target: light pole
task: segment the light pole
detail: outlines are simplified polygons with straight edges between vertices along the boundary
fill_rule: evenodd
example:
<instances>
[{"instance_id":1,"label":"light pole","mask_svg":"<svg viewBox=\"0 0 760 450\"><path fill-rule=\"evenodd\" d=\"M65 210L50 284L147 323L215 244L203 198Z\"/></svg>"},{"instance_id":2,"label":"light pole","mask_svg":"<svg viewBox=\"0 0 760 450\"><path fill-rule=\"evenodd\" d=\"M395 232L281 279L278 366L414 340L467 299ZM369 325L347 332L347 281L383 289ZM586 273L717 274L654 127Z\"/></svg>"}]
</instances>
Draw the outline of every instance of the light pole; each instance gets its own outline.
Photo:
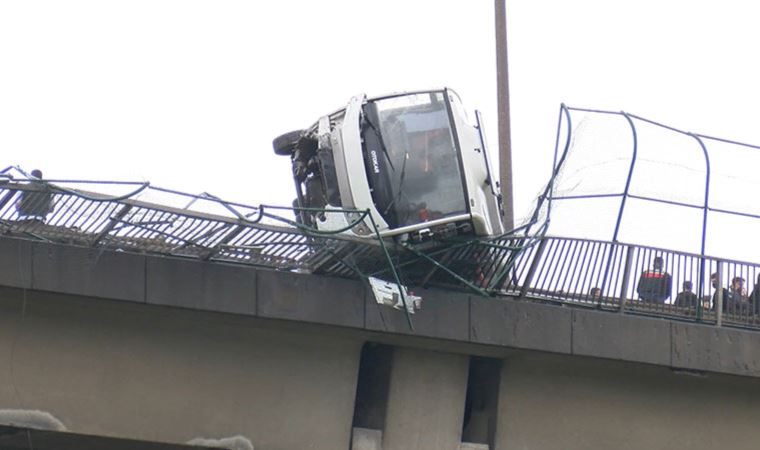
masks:
<instances>
[{"instance_id":1,"label":"light pole","mask_svg":"<svg viewBox=\"0 0 760 450\"><path fill-rule=\"evenodd\" d=\"M495 0L494 6L495 18L496 60L498 125L499 145L499 174L504 212L503 223L505 230L512 230L514 226L512 168L510 123L508 66L507 49L506 14L505 0Z\"/></svg>"}]
</instances>

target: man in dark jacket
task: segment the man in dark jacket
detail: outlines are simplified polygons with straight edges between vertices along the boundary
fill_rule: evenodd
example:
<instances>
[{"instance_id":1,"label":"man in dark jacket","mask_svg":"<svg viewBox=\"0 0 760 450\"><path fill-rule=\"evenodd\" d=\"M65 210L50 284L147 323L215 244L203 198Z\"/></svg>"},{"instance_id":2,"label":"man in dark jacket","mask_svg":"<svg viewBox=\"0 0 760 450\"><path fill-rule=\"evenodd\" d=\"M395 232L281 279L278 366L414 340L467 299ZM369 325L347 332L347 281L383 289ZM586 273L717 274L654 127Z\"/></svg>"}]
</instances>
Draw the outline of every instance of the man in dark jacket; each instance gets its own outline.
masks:
<instances>
[{"instance_id":1,"label":"man in dark jacket","mask_svg":"<svg viewBox=\"0 0 760 450\"><path fill-rule=\"evenodd\" d=\"M658 256L653 259L653 265L652 269L643 271L638 281L637 292L641 300L649 302L664 303L671 295L671 289L672 279L670 274L663 270L663 261L662 257Z\"/></svg>"},{"instance_id":2,"label":"man in dark jacket","mask_svg":"<svg viewBox=\"0 0 760 450\"><path fill-rule=\"evenodd\" d=\"M718 304L718 292L722 292L722 312L726 313L728 309L728 305L732 302L732 296L731 292L727 289L720 286L720 278L717 272L711 275L711 284L715 291L712 297L712 310L717 312Z\"/></svg>"},{"instance_id":3,"label":"man in dark jacket","mask_svg":"<svg viewBox=\"0 0 760 450\"><path fill-rule=\"evenodd\" d=\"M697 305L698 298L694 292L692 292L693 285L691 281L684 281L682 285L683 291L678 294L675 300L675 305L678 307L695 309Z\"/></svg>"},{"instance_id":4,"label":"man in dark jacket","mask_svg":"<svg viewBox=\"0 0 760 450\"><path fill-rule=\"evenodd\" d=\"M751 303L752 313L756 315L760 313L760 274L758 274L756 283L755 283L752 291L749 297L750 305Z\"/></svg>"},{"instance_id":5,"label":"man in dark jacket","mask_svg":"<svg viewBox=\"0 0 760 450\"><path fill-rule=\"evenodd\" d=\"M32 190L28 190L22 191L16 204L16 208L20 220L32 220L44 222L48 214L53 211L53 195L42 181L42 172L36 169L31 172L32 176L29 183Z\"/></svg>"}]
</instances>

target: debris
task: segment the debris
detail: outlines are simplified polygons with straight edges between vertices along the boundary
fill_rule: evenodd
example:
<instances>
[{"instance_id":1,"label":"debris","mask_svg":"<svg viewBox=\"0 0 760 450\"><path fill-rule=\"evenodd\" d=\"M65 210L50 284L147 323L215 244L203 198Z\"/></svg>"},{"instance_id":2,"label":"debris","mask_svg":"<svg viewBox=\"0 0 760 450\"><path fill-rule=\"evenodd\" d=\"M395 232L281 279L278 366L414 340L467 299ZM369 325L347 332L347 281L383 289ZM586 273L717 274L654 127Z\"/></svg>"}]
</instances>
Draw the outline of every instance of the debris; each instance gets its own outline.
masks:
<instances>
[{"instance_id":1,"label":"debris","mask_svg":"<svg viewBox=\"0 0 760 450\"><path fill-rule=\"evenodd\" d=\"M405 286L372 277L368 277L370 284L377 303L382 305L391 306L397 309L404 309L404 300L406 303L406 310L411 314L422 308L422 298L408 291ZM403 291L403 300L401 293Z\"/></svg>"}]
</instances>

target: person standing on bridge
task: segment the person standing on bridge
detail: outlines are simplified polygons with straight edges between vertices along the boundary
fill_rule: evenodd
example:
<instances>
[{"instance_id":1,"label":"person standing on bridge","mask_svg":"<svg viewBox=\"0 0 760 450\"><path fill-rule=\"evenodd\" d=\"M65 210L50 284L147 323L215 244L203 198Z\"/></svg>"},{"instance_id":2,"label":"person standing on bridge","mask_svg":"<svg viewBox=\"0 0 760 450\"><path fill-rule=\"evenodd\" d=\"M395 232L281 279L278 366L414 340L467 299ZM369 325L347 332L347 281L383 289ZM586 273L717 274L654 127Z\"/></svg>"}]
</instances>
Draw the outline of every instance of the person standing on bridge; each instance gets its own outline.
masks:
<instances>
[{"instance_id":1,"label":"person standing on bridge","mask_svg":"<svg viewBox=\"0 0 760 450\"><path fill-rule=\"evenodd\" d=\"M691 281L684 281L682 285L683 290L677 296L675 300L675 305L678 307L696 309L698 301L697 295L692 291L693 285Z\"/></svg>"},{"instance_id":2,"label":"person standing on bridge","mask_svg":"<svg viewBox=\"0 0 760 450\"><path fill-rule=\"evenodd\" d=\"M671 296L671 286L672 282L671 275L667 272L663 270L663 260L661 256L656 256L653 261L652 269L643 271L639 279L637 289L640 299L646 302L663 303Z\"/></svg>"},{"instance_id":3,"label":"person standing on bridge","mask_svg":"<svg viewBox=\"0 0 760 450\"><path fill-rule=\"evenodd\" d=\"M752 309L752 313L756 315L760 313L760 274L758 274L757 278L752 291L749 297L750 304Z\"/></svg>"},{"instance_id":4,"label":"person standing on bridge","mask_svg":"<svg viewBox=\"0 0 760 450\"><path fill-rule=\"evenodd\" d=\"M711 274L711 284L715 291L712 297L712 310L717 312L718 306L718 297L720 292L722 306L721 309L723 313L728 312L728 306L731 301L731 292L726 288L721 286L721 276L716 272Z\"/></svg>"},{"instance_id":5,"label":"person standing on bridge","mask_svg":"<svg viewBox=\"0 0 760 450\"><path fill-rule=\"evenodd\" d=\"M750 310L750 303L747 291L744 287L745 279L739 276L735 276L732 280L730 288L730 300L728 304L730 312L735 313L747 314Z\"/></svg>"},{"instance_id":6,"label":"person standing on bridge","mask_svg":"<svg viewBox=\"0 0 760 450\"><path fill-rule=\"evenodd\" d=\"M15 206L18 213L19 220L41 222L45 222L47 216L54 210L53 196L49 189L42 180L43 175L40 170L36 169L31 172L31 176L28 184L29 190L22 191Z\"/></svg>"}]
</instances>

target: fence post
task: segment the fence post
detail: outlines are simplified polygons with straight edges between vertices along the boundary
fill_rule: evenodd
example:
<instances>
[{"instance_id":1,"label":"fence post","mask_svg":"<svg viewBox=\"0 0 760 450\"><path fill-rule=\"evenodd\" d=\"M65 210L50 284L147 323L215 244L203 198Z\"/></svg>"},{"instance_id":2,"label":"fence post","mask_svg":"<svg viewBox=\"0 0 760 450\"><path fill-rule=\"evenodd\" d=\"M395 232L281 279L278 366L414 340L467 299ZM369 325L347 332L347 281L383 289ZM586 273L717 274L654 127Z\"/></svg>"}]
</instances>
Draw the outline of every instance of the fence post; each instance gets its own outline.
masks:
<instances>
[{"instance_id":1,"label":"fence post","mask_svg":"<svg viewBox=\"0 0 760 450\"><path fill-rule=\"evenodd\" d=\"M8 189L8 191L4 197L0 200L0 208L4 207L11 199L17 192L17 191L12 189Z\"/></svg>"},{"instance_id":2,"label":"fence post","mask_svg":"<svg viewBox=\"0 0 760 450\"><path fill-rule=\"evenodd\" d=\"M700 259L699 273L698 282L699 282L698 289L698 298L695 321L697 322L701 322L703 318L704 312L705 283L706 263L704 255L703 254Z\"/></svg>"},{"instance_id":3,"label":"fence post","mask_svg":"<svg viewBox=\"0 0 760 450\"><path fill-rule=\"evenodd\" d=\"M620 306L619 311L621 314L624 313L627 293L629 285L629 280L631 268L632 259L634 251L633 246L629 245L626 248L626 255L624 268L623 273L623 277L621 289L620 294Z\"/></svg>"},{"instance_id":4,"label":"fence post","mask_svg":"<svg viewBox=\"0 0 760 450\"><path fill-rule=\"evenodd\" d=\"M538 265L540 261L546 245L548 238L542 237L530 266L522 287L520 291L520 298L524 298L526 295L536 271Z\"/></svg>"},{"instance_id":5,"label":"fence post","mask_svg":"<svg viewBox=\"0 0 760 450\"><path fill-rule=\"evenodd\" d=\"M716 326L721 327L722 325L723 301L724 303L723 295L722 272L722 261L718 260L717 263L717 276L716 299L717 305L715 305L717 318L716 322Z\"/></svg>"}]
</instances>

